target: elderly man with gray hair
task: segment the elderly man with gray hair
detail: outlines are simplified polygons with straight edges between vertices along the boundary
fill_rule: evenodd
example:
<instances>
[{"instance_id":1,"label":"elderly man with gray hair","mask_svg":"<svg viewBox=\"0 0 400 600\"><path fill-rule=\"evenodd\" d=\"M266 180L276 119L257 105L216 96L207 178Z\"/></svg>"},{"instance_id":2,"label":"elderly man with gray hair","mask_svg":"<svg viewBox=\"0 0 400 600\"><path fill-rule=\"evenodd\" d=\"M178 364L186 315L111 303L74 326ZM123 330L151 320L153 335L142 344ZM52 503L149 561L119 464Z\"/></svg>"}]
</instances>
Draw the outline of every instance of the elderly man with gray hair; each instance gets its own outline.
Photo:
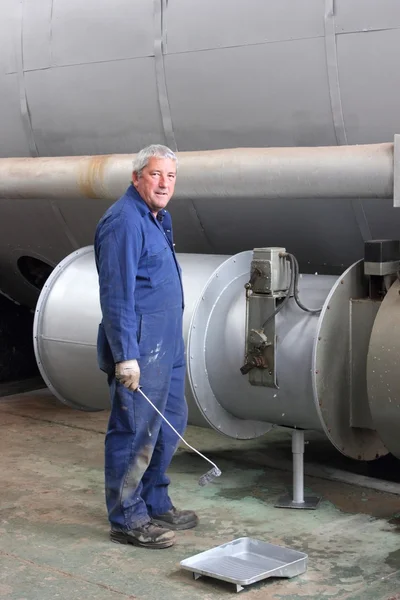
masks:
<instances>
[{"instance_id":1,"label":"elderly man with gray hair","mask_svg":"<svg viewBox=\"0 0 400 600\"><path fill-rule=\"evenodd\" d=\"M111 411L105 442L105 493L112 541L150 548L167 548L175 542L174 530L187 529L197 526L198 519L194 511L183 511L175 508L168 494L169 479L166 474L179 439L138 391L139 385L175 429L182 435L187 423L187 407L184 395L185 362L182 323L184 301L180 267L174 250L171 216L165 209L174 192L177 169L177 156L168 148L161 145L152 145L140 151L134 160L132 182L125 194L106 211L98 224L95 236L95 255L99 278L102 319L98 335L98 359L100 368L107 373L111 397Z\"/></svg>"}]
</instances>

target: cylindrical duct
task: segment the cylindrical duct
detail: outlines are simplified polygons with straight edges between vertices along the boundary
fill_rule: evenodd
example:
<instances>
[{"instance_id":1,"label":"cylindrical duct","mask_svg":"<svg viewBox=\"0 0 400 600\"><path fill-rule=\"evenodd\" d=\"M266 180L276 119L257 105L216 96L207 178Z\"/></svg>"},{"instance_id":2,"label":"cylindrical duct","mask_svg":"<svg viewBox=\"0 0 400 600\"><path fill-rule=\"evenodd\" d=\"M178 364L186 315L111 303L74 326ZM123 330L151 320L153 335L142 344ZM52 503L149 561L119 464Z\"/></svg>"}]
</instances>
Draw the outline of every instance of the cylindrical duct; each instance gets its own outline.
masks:
<instances>
[{"instance_id":1,"label":"cylindrical duct","mask_svg":"<svg viewBox=\"0 0 400 600\"><path fill-rule=\"evenodd\" d=\"M98 325L101 319L101 313L98 289L98 280L92 246L81 249L69 255L56 267L43 288L36 307L34 327L34 347L39 368L47 385L62 402L77 409L90 411L106 409L110 406L106 376L99 369L97 363L96 345ZM183 274L183 281L185 294L184 337L186 342L191 325L191 320L196 307L201 300L202 292L208 281L218 267L227 257L219 255L178 255ZM237 421L240 425L237 437L245 438L253 438L263 434L272 427L267 423L255 422L250 419L242 423L233 416L231 421ZM191 423L202 426L208 426L192 396L190 385L186 385L186 398L188 403Z\"/></svg>"},{"instance_id":2,"label":"cylindrical duct","mask_svg":"<svg viewBox=\"0 0 400 600\"><path fill-rule=\"evenodd\" d=\"M374 431L352 428L344 407L350 403L347 380L348 354L346 330L349 298L356 292L360 273L357 264L338 279L332 276L304 275L300 278L299 291L304 303L312 307L324 306L320 316L304 312L291 300L276 317L277 348L276 355L278 389L251 385L239 371L244 359L245 335L245 284L249 278L252 252L244 252L231 257L203 255L177 255L182 268L185 302L184 334L187 354L187 375L186 394L192 423L210 426L231 437L242 439L254 438L268 431L273 424L325 432L334 445L349 456L368 459L386 451ZM107 408L109 404L106 380L98 368L96 358L96 341L98 324L101 318L97 278L92 247L86 247L70 255L59 264L46 283L37 305L34 328L35 351L40 369L47 384L62 401L77 408L91 410ZM340 318L345 327L339 333L333 320ZM332 349L338 356L332 361Z\"/></svg>"},{"instance_id":3,"label":"cylindrical duct","mask_svg":"<svg viewBox=\"0 0 400 600\"><path fill-rule=\"evenodd\" d=\"M179 169L175 195L176 199L190 200L219 198L232 200L246 197L266 199L289 198L391 198L393 194L393 142L369 145L332 147L262 148L244 148L178 153ZM123 193L131 176L133 155L111 155L41 158L0 158L0 198L41 198L68 199L96 198L114 200Z\"/></svg>"}]
</instances>

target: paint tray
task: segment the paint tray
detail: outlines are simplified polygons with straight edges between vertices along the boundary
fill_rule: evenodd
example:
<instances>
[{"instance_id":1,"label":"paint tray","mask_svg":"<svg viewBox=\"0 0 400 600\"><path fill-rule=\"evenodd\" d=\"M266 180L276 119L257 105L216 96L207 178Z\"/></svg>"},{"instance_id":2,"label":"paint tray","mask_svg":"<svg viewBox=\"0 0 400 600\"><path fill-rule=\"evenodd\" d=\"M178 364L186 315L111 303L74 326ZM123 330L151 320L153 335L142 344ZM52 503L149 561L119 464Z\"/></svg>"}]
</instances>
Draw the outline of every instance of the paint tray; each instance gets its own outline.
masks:
<instances>
[{"instance_id":1,"label":"paint tray","mask_svg":"<svg viewBox=\"0 0 400 600\"><path fill-rule=\"evenodd\" d=\"M282 577L289 578L305 573L307 566L307 554L291 549L247 537L243 537L234 540L181 561L181 567L192 572L195 579L206 576L236 584L236 592L240 591L246 586L270 577Z\"/></svg>"}]
</instances>

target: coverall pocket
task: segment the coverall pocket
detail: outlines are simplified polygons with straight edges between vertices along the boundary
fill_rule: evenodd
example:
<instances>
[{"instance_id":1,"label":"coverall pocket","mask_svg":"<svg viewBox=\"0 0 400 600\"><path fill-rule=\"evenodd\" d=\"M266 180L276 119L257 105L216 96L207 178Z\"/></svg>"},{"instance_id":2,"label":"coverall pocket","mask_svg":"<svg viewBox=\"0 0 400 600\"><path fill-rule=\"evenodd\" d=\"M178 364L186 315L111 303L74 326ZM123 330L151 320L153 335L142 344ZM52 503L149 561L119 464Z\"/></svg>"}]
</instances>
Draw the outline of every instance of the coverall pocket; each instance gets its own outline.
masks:
<instances>
[{"instance_id":1,"label":"coverall pocket","mask_svg":"<svg viewBox=\"0 0 400 600\"><path fill-rule=\"evenodd\" d=\"M147 269L151 287L155 288L171 280L172 277L173 267L171 260L172 256L171 250L167 242L166 242L148 247Z\"/></svg>"},{"instance_id":2,"label":"coverall pocket","mask_svg":"<svg viewBox=\"0 0 400 600\"><path fill-rule=\"evenodd\" d=\"M142 314L137 314L136 320L137 332L137 343L140 343L142 332L142 321L143 317Z\"/></svg>"},{"instance_id":3,"label":"coverall pocket","mask_svg":"<svg viewBox=\"0 0 400 600\"><path fill-rule=\"evenodd\" d=\"M167 316L164 310L156 313L146 313L141 315L141 332L139 344L139 348L141 357L147 356L150 354L157 355L164 346L166 342L166 328Z\"/></svg>"}]
</instances>

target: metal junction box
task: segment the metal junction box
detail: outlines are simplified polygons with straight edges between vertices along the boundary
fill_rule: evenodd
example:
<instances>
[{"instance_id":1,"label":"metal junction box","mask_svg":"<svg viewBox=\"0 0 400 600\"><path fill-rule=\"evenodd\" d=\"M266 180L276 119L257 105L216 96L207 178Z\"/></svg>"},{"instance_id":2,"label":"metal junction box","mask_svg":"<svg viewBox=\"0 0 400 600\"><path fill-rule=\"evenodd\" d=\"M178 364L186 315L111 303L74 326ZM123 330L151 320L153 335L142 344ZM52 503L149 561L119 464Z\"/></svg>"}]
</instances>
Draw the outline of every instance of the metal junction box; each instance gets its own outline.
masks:
<instances>
[{"instance_id":1,"label":"metal junction box","mask_svg":"<svg viewBox=\"0 0 400 600\"><path fill-rule=\"evenodd\" d=\"M266 294L275 297L280 297L285 296L290 284L290 269L288 261L281 255L285 253L285 248L275 247L269 248L255 248L253 251L253 259L251 265L251 275L252 289L253 293L257 293Z\"/></svg>"},{"instance_id":2,"label":"metal junction box","mask_svg":"<svg viewBox=\"0 0 400 600\"><path fill-rule=\"evenodd\" d=\"M289 263L286 258L286 248L274 247L267 248L257 248L253 250L253 259L251 263L250 279L246 287L247 291L246 338L246 361L241 370L242 374L248 374L250 384L258 386L277 387L275 361L276 347L275 322L274 313L277 307L277 302L282 301L289 291L291 280L291 271Z\"/></svg>"}]
</instances>

